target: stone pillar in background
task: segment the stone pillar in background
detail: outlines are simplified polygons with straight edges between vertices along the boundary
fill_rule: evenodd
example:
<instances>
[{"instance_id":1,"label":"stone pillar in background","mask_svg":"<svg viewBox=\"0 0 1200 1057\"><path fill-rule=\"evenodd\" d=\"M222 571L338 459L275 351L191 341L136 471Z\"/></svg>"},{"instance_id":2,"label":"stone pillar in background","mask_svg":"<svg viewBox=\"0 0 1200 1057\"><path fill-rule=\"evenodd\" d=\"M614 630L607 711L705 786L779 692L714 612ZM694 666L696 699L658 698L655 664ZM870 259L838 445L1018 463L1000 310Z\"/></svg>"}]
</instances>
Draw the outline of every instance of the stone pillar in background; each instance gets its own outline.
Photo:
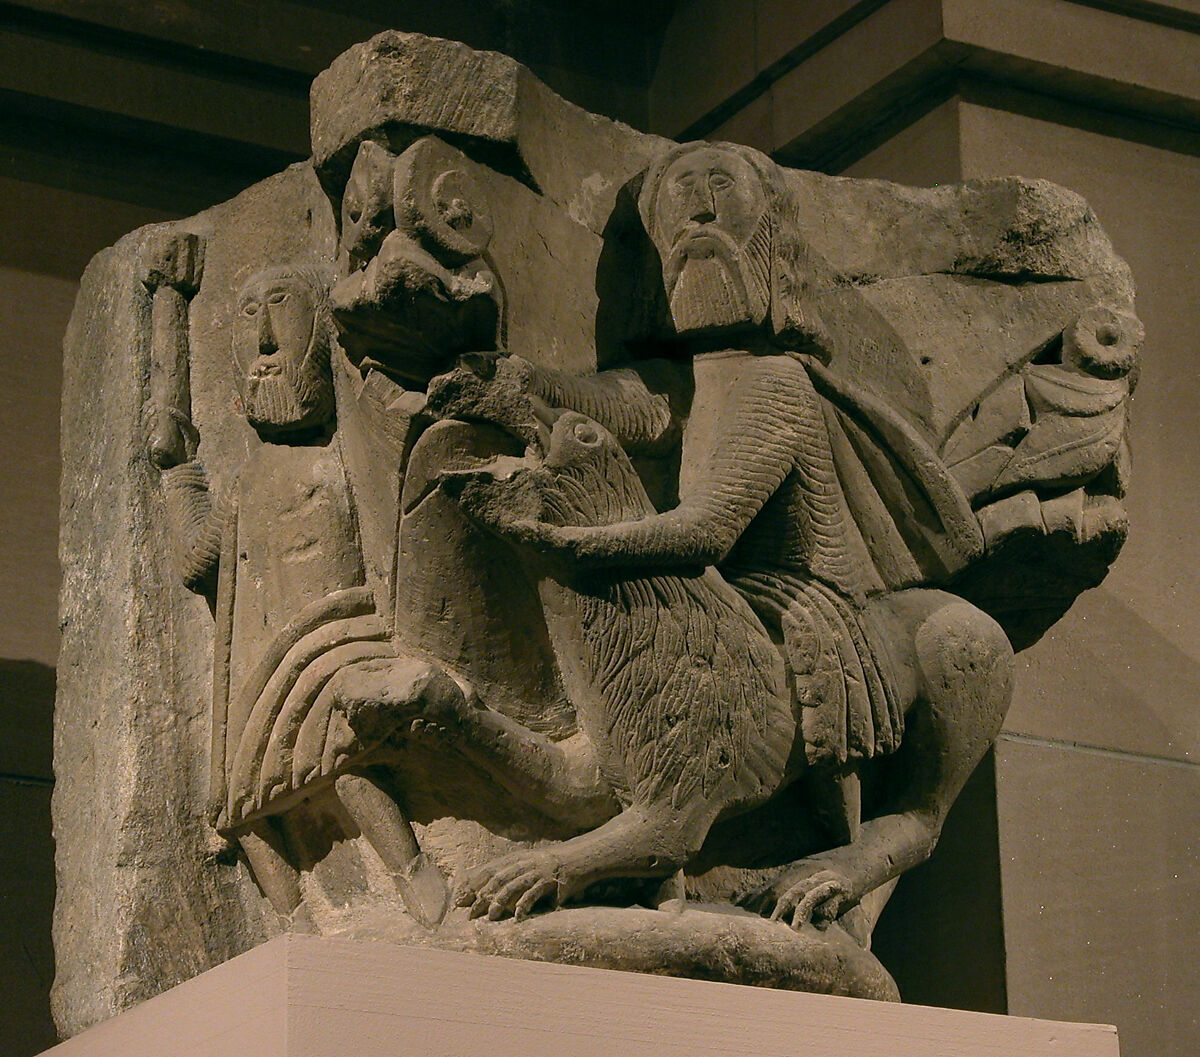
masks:
<instances>
[{"instance_id":1,"label":"stone pillar in background","mask_svg":"<svg viewBox=\"0 0 1200 1057\"><path fill-rule=\"evenodd\" d=\"M1000 179L922 190L785 168L744 145L662 140L577 110L505 57L422 36L387 32L349 51L313 84L313 158L190 220L133 234L92 263L68 336L64 500L64 649L60 675L55 816L59 858L57 1018L70 1034L285 930L884 999L899 997L870 937L899 876L929 858L957 795L998 734L1010 701L1014 658L1105 574L1125 538L1126 414L1141 338L1129 273L1080 197L1048 182Z\"/></svg>"}]
</instances>

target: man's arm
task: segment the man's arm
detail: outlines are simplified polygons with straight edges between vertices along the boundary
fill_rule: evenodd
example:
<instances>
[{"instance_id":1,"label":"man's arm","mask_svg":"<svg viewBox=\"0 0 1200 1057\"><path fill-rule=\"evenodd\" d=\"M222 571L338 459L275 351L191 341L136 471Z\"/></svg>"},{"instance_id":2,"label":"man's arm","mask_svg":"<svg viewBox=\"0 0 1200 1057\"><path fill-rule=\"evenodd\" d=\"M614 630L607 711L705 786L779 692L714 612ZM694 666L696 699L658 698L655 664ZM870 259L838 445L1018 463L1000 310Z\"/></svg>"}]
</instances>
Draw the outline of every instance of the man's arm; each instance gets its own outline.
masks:
<instances>
[{"instance_id":1,"label":"man's arm","mask_svg":"<svg viewBox=\"0 0 1200 1057\"><path fill-rule=\"evenodd\" d=\"M661 359L587 375L574 375L535 366L519 356L476 354L461 357L454 369L429 383L427 410L443 418L487 421L500 425L527 443L538 443L556 409L569 409L586 415L607 428L627 451L654 455L667 449L678 438L678 423L671 395L680 388L679 366Z\"/></svg>"},{"instance_id":2,"label":"man's arm","mask_svg":"<svg viewBox=\"0 0 1200 1057\"><path fill-rule=\"evenodd\" d=\"M571 375L548 369L533 368L529 391L552 408L566 408L583 414L605 427L627 451L632 453L659 454L678 438L678 421L672 407L672 391L679 388L679 366L666 360L650 360L634 366L603 371L593 375Z\"/></svg>"},{"instance_id":3,"label":"man's arm","mask_svg":"<svg viewBox=\"0 0 1200 1057\"><path fill-rule=\"evenodd\" d=\"M201 464L195 461L190 461L162 470L161 475L165 509L175 552L176 568L185 586L196 593L211 597L215 594L222 538L229 514L222 503L213 501L205 472Z\"/></svg>"},{"instance_id":4,"label":"man's arm","mask_svg":"<svg viewBox=\"0 0 1200 1057\"><path fill-rule=\"evenodd\" d=\"M755 368L723 397L727 409L703 474L674 510L608 526L562 526L530 521L490 526L515 540L542 550L558 551L576 563L592 566L717 565L723 561L761 509L794 470L800 469L812 500L814 520L836 501L836 480L819 479L832 476L832 457L821 407L804 365L788 355L757 357ZM816 465L828 469L827 475L806 472Z\"/></svg>"}]
</instances>

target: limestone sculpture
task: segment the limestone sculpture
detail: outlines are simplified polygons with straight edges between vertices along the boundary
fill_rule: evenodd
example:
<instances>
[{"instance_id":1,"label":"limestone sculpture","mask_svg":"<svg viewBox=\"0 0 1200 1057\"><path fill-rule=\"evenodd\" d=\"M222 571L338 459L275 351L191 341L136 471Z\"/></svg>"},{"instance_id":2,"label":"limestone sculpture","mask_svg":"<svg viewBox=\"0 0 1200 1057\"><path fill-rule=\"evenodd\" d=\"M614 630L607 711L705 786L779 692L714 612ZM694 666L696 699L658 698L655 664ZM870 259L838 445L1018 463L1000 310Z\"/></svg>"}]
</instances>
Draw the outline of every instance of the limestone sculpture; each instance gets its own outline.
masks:
<instances>
[{"instance_id":1,"label":"limestone sculpture","mask_svg":"<svg viewBox=\"0 0 1200 1057\"><path fill-rule=\"evenodd\" d=\"M1007 178L924 190L785 169L742 145L666 142L573 109L504 56L392 32L349 51L313 85L313 158L194 219L133 234L90 266L67 342L67 401L100 376L112 391L66 433L64 637L56 810L60 852L57 1016L69 1033L286 928L881 998L896 988L868 946L897 876L930 856L954 798L999 731L1010 698L1013 651L1031 643L1111 564L1125 535L1126 414L1141 338L1128 273L1081 199L1052 185ZM113 525L82 507L83 481L101 481L128 516ZM179 949L135 956L137 941L171 918ZM120 782L95 758L127 760ZM106 898L82 907L84 883Z\"/></svg>"}]
</instances>

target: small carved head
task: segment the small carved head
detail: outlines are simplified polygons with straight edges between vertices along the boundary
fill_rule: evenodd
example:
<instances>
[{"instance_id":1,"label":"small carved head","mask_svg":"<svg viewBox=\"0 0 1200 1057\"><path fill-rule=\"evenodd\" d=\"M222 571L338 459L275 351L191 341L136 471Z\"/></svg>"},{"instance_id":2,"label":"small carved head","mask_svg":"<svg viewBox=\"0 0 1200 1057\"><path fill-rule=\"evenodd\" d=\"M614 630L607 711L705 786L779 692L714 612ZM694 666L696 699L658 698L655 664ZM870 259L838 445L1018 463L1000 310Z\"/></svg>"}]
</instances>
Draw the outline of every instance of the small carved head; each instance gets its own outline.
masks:
<instances>
[{"instance_id":1,"label":"small carved head","mask_svg":"<svg viewBox=\"0 0 1200 1057\"><path fill-rule=\"evenodd\" d=\"M333 416L333 384L330 368L331 324L329 319L327 286L314 271L300 266L271 267L254 273L237 293L233 334L233 347L245 412L250 423L263 434L291 432L323 425Z\"/></svg>"},{"instance_id":2,"label":"small carved head","mask_svg":"<svg viewBox=\"0 0 1200 1057\"><path fill-rule=\"evenodd\" d=\"M340 248L347 254L349 271L354 272L362 268L375 256L387 235L394 229L393 188L396 155L383 146L372 141L364 141L360 147L345 188L341 206L341 229Z\"/></svg>"},{"instance_id":3,"label":"small carved head","mask_svg":"<svg viewBox=\"0 0 1200 1057\"><path fill-rule=\"evenodd\" d=\"M767 318L770 302L771 209L763 177L747 149L725 144L692 143L673 149L648 172L639 204L645 227L661 258L664 284L676 330L680 333L748 324L758 326Z\"/></svg>"},{"instance_id":4,"label":"small carved head","mask_svg":"<svg viewBox=\"0 0 1200 1057\"><path fill-rule=\"evenodd\" d=\"M342 348L354 365L378 368L410 387L420 387L450 366L456 353L496 348L503 326L503 296L500 282L484 257L493 231L490 213L468 158L435 136L424 136L398 154L371 140L361 143L342 198L340 252L345 273L332 289L331 302Z\"/></svg>"},{"instance_id":5,"label":"small carved head","mask_svg":"<svg viewBox=\"0 0 1200 1057\"><path fill-rule=\"evenodd\" d=\"M800 238L794 201L779 167L762 153L738 144L697 142L678 145L657 160L646 173L637 205L646 231L657 252L674 332L679 335L734 329L764 328L778 344L818 352L827 339L814 309L811 293L826 270Z\"/></svg>"}]
</instances>

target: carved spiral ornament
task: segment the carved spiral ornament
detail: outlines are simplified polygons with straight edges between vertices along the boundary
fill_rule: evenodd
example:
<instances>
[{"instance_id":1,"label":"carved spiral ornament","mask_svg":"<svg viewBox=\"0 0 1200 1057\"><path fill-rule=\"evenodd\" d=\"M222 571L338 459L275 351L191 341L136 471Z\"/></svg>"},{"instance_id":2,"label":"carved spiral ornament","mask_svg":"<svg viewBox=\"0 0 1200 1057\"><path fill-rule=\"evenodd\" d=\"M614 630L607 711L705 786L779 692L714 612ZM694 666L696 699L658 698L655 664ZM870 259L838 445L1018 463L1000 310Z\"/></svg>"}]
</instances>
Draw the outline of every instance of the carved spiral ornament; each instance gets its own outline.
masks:
<instances>
[{"instance_id":1,"label":"carved spiral ornament","mask_svg":"<svg viewBox=\"0 0 1200 1057\"><path fill-rule=\"evenodd\" d=\"M461 264L481 256L490 242L493 226L485 196L473 177L462 168L452 149L440 140L430 137L417 143L400 157L395 174L395 198L398 221L402 218L438 258L450 264Z\"/></svg>"},{"instance_id":2,"label":"carved spiral ornament","mask_svg":"<svg viewBox=\"0 0 1200 1057\"><path fill-rule=\"evenodd\" d=\"M1076 323L1064 332L1064 359L1085 372L1103 378L1116 378L1124 376L1134 369L1144 336L1144 326L1135 315L1103 306L1096 306L1084 313Z\"/></svg>"}]
</instances>

